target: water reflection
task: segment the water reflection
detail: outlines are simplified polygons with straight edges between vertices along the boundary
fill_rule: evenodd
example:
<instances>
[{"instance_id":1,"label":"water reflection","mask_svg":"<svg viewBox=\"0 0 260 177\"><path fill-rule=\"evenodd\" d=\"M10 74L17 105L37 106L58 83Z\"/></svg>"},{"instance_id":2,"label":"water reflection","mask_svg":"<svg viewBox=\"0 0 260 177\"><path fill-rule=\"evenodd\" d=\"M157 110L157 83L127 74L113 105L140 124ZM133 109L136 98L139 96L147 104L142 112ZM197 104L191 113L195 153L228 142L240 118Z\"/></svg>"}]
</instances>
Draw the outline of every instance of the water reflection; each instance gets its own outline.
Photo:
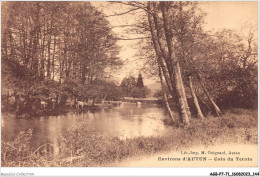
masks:
<instances>
[{"instance_id":1,"label":"water reflection","mask_svg":"<svg viewBox=\"0 0 260 177\"><path fill-rule=\"evenodd\" d=\"M117 107L114 107L110 109L103 109L99 111L95 112L88 111L80 114L72 113L62 116L53 116L37 118L25 119L20 119L8 117L3 115L2 118L2 139L7 140L11 140L15 138L20 131L26 131L29 129L33 129L33 138L34 146L37 147L47 142L51 143L57 148L59 135L62 135L66 137L65 135L68 128L77 123L83 122L87 122L90 128L93 128L99 133L106 136L116 137L120 137L122 139L129 138L133 138L141 136L156 136L160 135L164 133L166 129L162 121L167 115L165 111L161 108L156 105L146 104L138 105L130 103L124 103ZM58 149L54 149L54 152L58 151Z\"/></svg>"}]
</instances>

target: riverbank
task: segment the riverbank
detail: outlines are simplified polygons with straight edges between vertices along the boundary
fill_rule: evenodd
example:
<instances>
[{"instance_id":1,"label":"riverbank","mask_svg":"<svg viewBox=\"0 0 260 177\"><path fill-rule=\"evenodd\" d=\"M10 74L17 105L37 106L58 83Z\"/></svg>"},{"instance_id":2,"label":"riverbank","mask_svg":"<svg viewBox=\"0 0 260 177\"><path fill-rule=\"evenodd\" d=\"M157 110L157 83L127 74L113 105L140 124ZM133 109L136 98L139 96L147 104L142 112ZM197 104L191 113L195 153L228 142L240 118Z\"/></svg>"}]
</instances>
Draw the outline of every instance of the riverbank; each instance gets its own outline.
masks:
<instances>
[{"instance_id":1,"label":"riverbank","mask_svg":"<svg viewBox=\"0 0 260 177\"><path fill-rule=\"evenodd\" d=\"M46 152L46 149L42 149L32 150L30 146L30 139L32 131L20 133L15 141L9 142L2 142L2 149L1 154L2 166L59 166L63 167L72 166L76 167L99 166L107 166L116 162L120 162L128 158L154 154L172 151L179 151L184 149L202 146L211 146L234 143L239 144L252 144L256 145L258 142L258 133L257 129L258 121L258 117L257 110L250 110L234 109L226 112L223 117L209 117L204 120L191 119L191 125L183 128L181 127L173 127L168 131L166 135L157 137L142 137L131 139L122 140L116 137L112 138L99 135L93 130L89 130L83 122L77 125L72 126L68 131L68 136L64 137L60 137L59 144L59 155L53 158L51 153ZM51 143L49 147L51 149Z\"/></svg>"},{"instance_id":2,"label":"riverbank","mask_svg":"<svg viewBox=\"0 0 260 177\"><path fill-rule=\"evenodd\" d=\"M76 113L80 113L90 111L92 112L101 110L102 109L108 109L114 106L115 105L105 105L97 104L93 106L84 106L83 108L77 109L74 107L69 106L63 107L58 107L54 109L50 108L40 108L36 110L28 111L27 110L23 112L23 113L12 110L6 110L2 111L2 114L13 117L22 118L30 118L37 117L56 116L65 115L68 113L72 112Z\"/></svg>"}]
</instances>

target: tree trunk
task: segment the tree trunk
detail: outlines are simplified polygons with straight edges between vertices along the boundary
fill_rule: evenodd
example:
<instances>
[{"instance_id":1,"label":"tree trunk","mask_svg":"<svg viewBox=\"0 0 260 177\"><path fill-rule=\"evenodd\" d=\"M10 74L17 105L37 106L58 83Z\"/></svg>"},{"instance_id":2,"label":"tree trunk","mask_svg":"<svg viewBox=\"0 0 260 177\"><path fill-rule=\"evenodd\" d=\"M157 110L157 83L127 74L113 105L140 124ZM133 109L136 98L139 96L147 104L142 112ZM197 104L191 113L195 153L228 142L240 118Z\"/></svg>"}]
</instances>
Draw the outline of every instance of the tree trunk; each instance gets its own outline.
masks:
<instances>
[{"instance_id":1,"label":"tree trunk","mask_svg":"<svg viewBox=\"0 0 260 177\"><path fill-rule=\"evenodd\" d=\"M47 77L50 81L51 77L51 43L52 39L53 27L53 12L51 12L50 26L48 30L47 28L49 37L48 42L48 54L47 69Z\"/></svg>"},{"instance_id":2,"label":"tree trunk","mask_svg":"<svg viewBox=\"0 0 260 177\"><path fill-rule=\"evenodd\" d=\"M180 82L181 90L182 98L184 103L184 107L187 113L189 118L191 118L191 115L187 100L185 89L182 78L182 76L180 68L179 63L176 64L179 66L176 66L178 70L178 73L180 81L178 82Z\"/></svg>"},{"instance_id":3,"label":"tree trunk","mask_svg":"<svg viewBox=\"0 0 260 177\"><path fill-rule=\"evenodd\" d=\"M151 17L147 17L151 19L149 20L150 26L150 28L152 35L154 46L158 56L160 57L158 61L158 62L160 65L163 72L164 77L167 85L170 92L173 93L172 85L170 84L171 80L168 72L166 71L168 70L163 61L162 58L166 58L166 52L164 48L162 46L161 42L159 38L159 36L161 36L157 22L157 15L155 14L153 14L154 24L156 30L153 29ZM156 31L156 35L155 32L155 30ZM173 94L172 95L173 97Z\"/></svg>"},{"instance_id":4,"label":"tree trunk","mask_svg":"<svg viewBox=\"0 0 260 177\"><path fill-rule=\"evenodd\" d=\"M195 94L192 82L192 78L193 77L189 76L189 85L190 89L194 104L196 108L197 112L197 117L200 119L204 119L204 117L200 108L199 102L198 102L196 94Z\"/></svg>"},{"instance_id":5,"label":"tree trunk","mask_svg":"<svg viewBox=\"0 0 260 177\"><path fill-rule=\"evenodd\" d=\"M161 85L164 98L165 105L168 113L172 122L174 122L174 117L169 104L168 99L165 88L163 82L162 74L161 73L161 69L159 65L159 74Z\"/></svg>"},{"instance_id":6,"label":"tree trunk","mask_svg":"<svg viewBox=\"0 0 260 177\"><path fill-rule=\"evenodd\" d=\"M81 79L82 83L85 83L86 79L86 66L85 61L83 61L82 70L82 78Z\"/></svg>"},{"instance_id":7,"label":"tree trunk","mask_svg":"<svg viewBox=\"0 0 260 177\"><path fill-rule=\"evenodd\" d=\"M18 95L16 91L14 91L14 96L15 100L14 103L14 107L16 111L18 110L19 100L19 93Z\"/></svg>"},{"instance_id":8,"label":"tree trunk","mask_svg":"<svg viewBox=\"0 0 260 177\"><path fill-rule=\"evenodd\" d=\"M204 92L209 100L213 106L215 110L217 116L222 116L222 112L221 111L210 95L207 90L205 86L202 82L201 79L201 77L198 73L198 77L200 85L201 85Z\"/></svg>"},{"instance_id":9,"label":"tree trunk","mask_svg":"<svg viewBox=\"0 0 260 177\"><path fill-rule=\"evenodd\" d=\"M63 94L65 95L61 95L60 106L63 108L65 108L67 99L68 98L67 95Z\"/></svg>"},{"instance_id":10,"label":"tree trunk","mask_svg":"<svg viewBox=\"0 0 260 177\"><path fill-rule=\"evenodd\" d=\"M155 51L158 57L158 63L162 68L166 82L172 95L175 100L180 117L181 122L185 125L189 125L189 119L190 115L189 110L187 106L187 103L186 96L182 80L181 75L179 64L175 57L173 50L172 41L172 36L169 32L169 22L166 16L167 16L164 7L161 8L163 15L164 28L166 41L168 49L168 54L166 54L166 50L161 46L160 45L160 38L164 35L159 34L160 32L157 26L156 25L156 11L152 11L151 8L151 2L148 2L148 16L149 26ZM164 68L164 61L166 65L166 68ZM152 15L150 14L153 14L153 21L152 19ZM166 73L166 69L167 67L167 71ZM161 5L164 6L164 4ZM154 32L157 31L157 33Z\"/></svg>"},{"instance_id":11,"label":"tree trunk","mask_svg":"<svg viewBox=\"0 0 260 177\"><path fill-rule=\"evenodd\" d=\"M177 105L181 120L184 125L188 125L189 123L190 113L187 102L186 95L182 79L180 67L178 62L173 51L172 38L172 33L170 29L169 13L167 5L168 2L160 2L161 9L162 13L164 29L166 41L168 49L168 53L169 59L168 63L170 64L169 69L173 68L172 69L173 73L170 73L171 76L173 81L173 86L175 94L175 97Z\"/></svg>"},{"instance_id":12,"label":"tree trunk","mask_svg":"<svg viewBox=\"0 0 260 177\"><path fill-rule=\"evenodd\" d=\"M103 99L101 101L102 106L103 105L106 99L107 94L105 92L105 95Z\"/></svg>"},{"instance_id":13,"label":"tree trunk","mask_svg":"<svg viewBox=\"0 0 260 177\"><path fill-rule=\"evenodd\" d=\"M164 65L163 67L162 59L160 54L160 50L158 44L158 40L156 39L156 35L152 25L152 21L151 16L148 12L148 17L150 32L151 32L153 44L155 51L157 59L159 74L160 79L161 83L162 90L167 111L169 115L172 122L174 121L174 117L171 110L168 100L167 96L163 83L163 81L161 69L163 70L164 76L166 78L166 73ZM167 79L165 79L168 86L169 88L169 81ZM148 8L150 8L150 4L148 4Z\"/></svg>"},{"instance_id":14,"label":"tree trunk","mask_svg":"<svg viewBox=\"0 0 260 177\"><path fill-rule=\"evenodd\" d=\"M210 101L214 108L217 115L218 116L222 116L222 112L221 111L217 105L209 94L204 84L202 84L203 89L206 95Z\"/></svg>"},{"instance_id":15,"label":"tree trunk","mask_svg":"<svg viewBox=\"0 0 260 177\"><path fill-rule=\"evenodd\" d=\"M54 37L54 45L53 52L52 65L52 80L54 80L55 76L55 59L56 45L56 37Z\"/></svg>"},{"instance_id":16,"label":"tree trunk","mask_svg":"<svg viewBox=\"0 0 260 177\"><path fill-rule=\"evenodd\" d=\"M183 84L181 77L180 68L179 63L178 63L174 66L173 70L174 69L174 88L176 93L174 98L176 99L176 100L178 111L180 115L181 120L184 125L189 125L189 119L190 113L187 112L189 112L189 108L187 108L187 101L185 92Z\"/></svg>"},{"instance_id":17,"label":"tree trunk","mask_svg":"<svg viewBox=\"0 0 260 177\"><path fill-rule=\"evenodd\" d=\"M6 100L9 105L9 99L10 97L9 92L8 90Z\"/></svg>"},{"instance_id":18,"label":"tree trunk","mask_svg":"<svg viewBox=\"0 0 260 177\"><path fill-rule=\"evenodd\" d=\"M35 73L35 76L38 76L40 75L39 70L38 48L39 44L39 40L40 26L40 7L38 3L37 8L37 13L34 15L36 15L35 19L33 19L35 23L33 27L32 34L31 33L33 43L32 56L32 68ZM36 80L37 77L35 77Z\"/></svg>"},{"instance_id":19,"label":"tree trunk","mask_svg":"<svg viewBox=\"0 0 260 177\"><path fill-rule=\"evenodd\" d=\"M41 49L42 50L41 53L40 68L40 79L43 80L45 75L44 72L45 74L45 62L44 64L45 60L45 35L46 37L45 32L46 34L45 25L45 18L44 18L42 35L43 35L41 42L41 46L42 44Z\"/></svg>"},{"instance_id":20,"label":"tree trunk","mask_svg":"<svg viewBox=\"0 0 260 177\"><path fill-rule=\"evenodd\" d=\"M48 45L48 49L47 47L48 51L48 55L47 66L47 79L51 79L51 69L50 71L51 67L51 35L49 36Z\"/></svg>"},{"instance_id":21,"label":"tree trunk","mask_svg":"<svg viewBox=\"0 0 260 177\"><path fill-rule=\"evenodd\" d=\"M67 78L67 59L68 49L67 44L68 42L66 34L66 28L64 31L64 47L63 51L64 49L63 64L63 68L62 73L64 76L64 78Z\"/></svg>"}]
</instances>

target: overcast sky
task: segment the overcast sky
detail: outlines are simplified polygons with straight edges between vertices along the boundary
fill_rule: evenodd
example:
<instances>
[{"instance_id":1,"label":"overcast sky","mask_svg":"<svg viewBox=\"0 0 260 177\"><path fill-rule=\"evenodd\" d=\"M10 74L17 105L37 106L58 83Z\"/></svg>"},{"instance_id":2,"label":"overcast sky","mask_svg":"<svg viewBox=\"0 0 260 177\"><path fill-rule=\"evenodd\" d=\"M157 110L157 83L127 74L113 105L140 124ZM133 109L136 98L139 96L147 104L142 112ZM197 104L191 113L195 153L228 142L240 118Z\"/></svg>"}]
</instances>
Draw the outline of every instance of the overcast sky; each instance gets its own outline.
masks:
<instances>
[{"instance_id":1,"label":"overcast sky","mask_svg":"<svg viewBox=\"0 0 260 177\"><path fill-rule=\"evenodd\" d=\"M258 18L258 5L257 1L253 2L237 1L238 2L226 1L205 2L201 1L200 6L203 11L207 13L205 20L206 21L205 28L208 30L217 31L225 28L240 31L242 27L249 23L257 26ZM137 77L139 70L142 66L142 62L138 61L134 56L136 52L136 41L119 41L118 43L121 47L120 57L125 61L128 61L126 65L119 71L118 70L117 76L120 81L125 77L131 74ZM137 17L139 11L135 11L134 13L121 16L113 17L108 18L112 26L124 25L128 25L133 23ZM127 8L123 5L112 6L105 2L92 2L92 4L98 7L103 10L106 15L110 15L126 11ZM121 36L128 35L123 32L122 28L113 28L114 32ZM147 79L144 75L144 83L147 85L155 81L151 78Z\"/></svg>"}]
</instances>

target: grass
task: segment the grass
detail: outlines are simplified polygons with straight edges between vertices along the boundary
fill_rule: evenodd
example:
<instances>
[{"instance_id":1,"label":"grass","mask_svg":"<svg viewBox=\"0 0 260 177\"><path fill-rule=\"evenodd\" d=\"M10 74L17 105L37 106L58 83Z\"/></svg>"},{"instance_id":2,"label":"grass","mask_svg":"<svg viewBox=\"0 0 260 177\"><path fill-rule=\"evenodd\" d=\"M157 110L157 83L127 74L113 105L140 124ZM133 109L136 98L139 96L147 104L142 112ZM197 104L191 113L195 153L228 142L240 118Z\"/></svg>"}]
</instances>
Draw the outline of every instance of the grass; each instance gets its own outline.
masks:
<instances>
[{"instance_id":1,"label":"grass","mask_svg":"<svg viewBox=\"0 0 260 177\"><path fill-rule=\"evenodd\" d=\"M52 158L50 153L44 152L39 156L31 149L30 145L31 129L27 132L21 132L14 142L2 142L2 147L1 156L2 166L11 166L15 167L20 166L47 166L66 167L71 166L77 167L100 166L125 159L129 157L137 156L172 150L179 150L186 147L190 147L200 145L209 145L230 143L251 144L258 144L258 117L257 110L232 109L227 111L223 117L209 117L204 120L200 120L192 119L190 125L185 127L173 127L166 135L157 137L142 137L131 139L121 140L118 138L111 138L99 135L93 130L88 130L85 123L73 126L68 130L69 134L66 138L60 137L59 143L60 154L58 157Z\"/></svg>"}]
</instances>

